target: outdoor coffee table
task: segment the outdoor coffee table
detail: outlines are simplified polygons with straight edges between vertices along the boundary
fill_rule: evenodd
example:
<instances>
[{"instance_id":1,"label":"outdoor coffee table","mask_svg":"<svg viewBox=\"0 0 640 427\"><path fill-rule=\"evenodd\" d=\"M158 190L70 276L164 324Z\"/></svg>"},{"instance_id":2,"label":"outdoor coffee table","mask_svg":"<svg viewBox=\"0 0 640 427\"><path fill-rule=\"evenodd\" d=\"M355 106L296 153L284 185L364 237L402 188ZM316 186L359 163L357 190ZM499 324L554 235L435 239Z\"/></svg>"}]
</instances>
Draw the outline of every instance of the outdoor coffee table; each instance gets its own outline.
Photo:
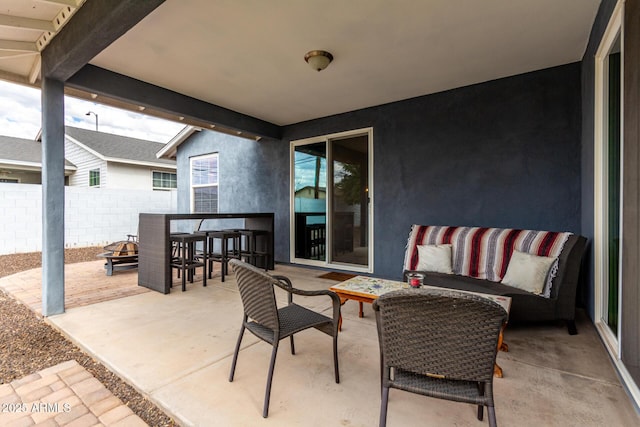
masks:
<instances>
[{"instance_id":1,"label":"outdoor coffee table","mask_svg":"<svg viewBox=\"0 0 640 427\"><path fill-rule=\"evenodd\" d=\"M407 283L398 281L362 276L357 276L337 284L328 289L338 294L342 305L348 300L354 300L359 302L359 317L363 317L363 303L373 303L379 296L392 291L411 288ZM466 291L455 290L455 291L473 294L492 300L502 306L508 314L511 306L511 297L495 295ZM500 331L498 342L498 349L504 351L508 351L508 347L503 342L503 333L506 326L506 321ZM495 363L494 370L495 377L503 377L502 369ZM448 289L427 285L422 285L421 288L440 289ZM338 329L341 330L342 320L342 316L340 316Z\"/></svg>"}]
</instances>

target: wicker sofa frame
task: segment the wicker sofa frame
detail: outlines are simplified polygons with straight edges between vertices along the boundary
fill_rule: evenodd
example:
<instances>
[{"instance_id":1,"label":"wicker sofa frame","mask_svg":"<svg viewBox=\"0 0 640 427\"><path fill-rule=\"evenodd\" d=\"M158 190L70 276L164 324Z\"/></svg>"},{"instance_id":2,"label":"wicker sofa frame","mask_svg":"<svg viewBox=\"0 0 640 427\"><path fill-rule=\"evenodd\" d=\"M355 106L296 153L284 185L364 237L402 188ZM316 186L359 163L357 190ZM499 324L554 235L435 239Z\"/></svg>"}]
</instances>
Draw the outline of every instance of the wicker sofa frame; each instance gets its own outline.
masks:
<instances>
[{"instance_id":1,"label":"wicker sofa frame","mask_svg":"<svg viewBox=\"0 0 640 427\"><path fill-rule=\"evenodd\" d=\"M576 296L581 267L582 258L585 251L587 240L582 236L572 234L566 241L558 258L558 269L552 284L550 298L539 296L501 283L460 275L421 271L404 270L405 281L408 273L417 272L425 275L424 282L430 285L457 290L469 291L508 296L512 298L512 303L509 316L509 323L552 321L565 321L570 335L578 334L575 321Z\"/></svg>"}]
</instances>

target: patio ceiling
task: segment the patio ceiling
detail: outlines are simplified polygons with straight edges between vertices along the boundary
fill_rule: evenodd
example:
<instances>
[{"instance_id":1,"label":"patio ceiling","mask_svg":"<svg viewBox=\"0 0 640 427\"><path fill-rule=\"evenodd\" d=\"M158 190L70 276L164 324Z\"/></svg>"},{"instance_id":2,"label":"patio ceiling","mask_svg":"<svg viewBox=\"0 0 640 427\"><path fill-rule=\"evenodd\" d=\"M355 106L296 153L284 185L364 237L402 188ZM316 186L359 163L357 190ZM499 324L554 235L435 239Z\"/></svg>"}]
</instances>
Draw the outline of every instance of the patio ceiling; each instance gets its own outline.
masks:
<instances>
[{"instance_id":1,"label":"patio ceiling","mask_svg":"<svg viewBox=\"0 0 640 427\"><path fill-rule=\"evenodd\" d=\"M265 123L280 126L437 92L581 60L600 0L504 0L414 1L355 0L347 2L335 0L294 1L284 0L266 2L225 0L167 0L93 58L85 69L105 70L144 82ZM83 0L0 0L1 13L34 19L36 10L63 4L81 4ZM334 56L334 62L323 72L315 72L303 61L304 53L314 49L329 50ZM7 78L9 72L35 84L35 62L14 70L8 70L9 61L0 59L0 78ZM0 21L0 37L8 41L24 30L6 18ZM137 104L130 107L154 114L153 106ZM86 90L88 85L79 84L72 78L69 86ZM179 119L180 114L166 115L168 108L160 108L167 118ZM116 101L123 102L123 96L115 96ZM94 5L88 2L82 8Z\"/></svg>"},{"instance_id":2,"label":"patio ceiling","mask_svg":"<svg viewBox=\"0 0 640 427\"><path fill-rule=\"evenodd\" d=\"M85 0L0 0L0 79L34 85L39 81L41 60L40 53L71 18Z\"/></svg>"}]
</instances>

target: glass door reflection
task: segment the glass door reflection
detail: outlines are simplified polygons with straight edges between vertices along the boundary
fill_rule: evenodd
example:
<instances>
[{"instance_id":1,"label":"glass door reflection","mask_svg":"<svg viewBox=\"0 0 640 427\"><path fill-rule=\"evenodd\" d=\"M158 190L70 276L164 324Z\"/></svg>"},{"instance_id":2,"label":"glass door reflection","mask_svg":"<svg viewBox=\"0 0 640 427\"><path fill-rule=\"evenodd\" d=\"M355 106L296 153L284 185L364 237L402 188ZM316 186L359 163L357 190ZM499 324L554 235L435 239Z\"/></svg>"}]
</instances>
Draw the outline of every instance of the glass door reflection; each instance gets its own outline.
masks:
<instances>
[{"instance_id":1,"label":"glass door reflection","mask_svg":"<svg viewBox=\"0 0 640 427\"><path fill-rule=\"evenodd\" d=\"M368 205L369 201L368 186L368 139L366 135L330 141L332 165L331 172L331 243L331 262L368 266Z\"/></svg>"},{"instance_id":2,"label":"glass door reflection","mask_svg":"<svg viewBox=\"0 0 640 427\"><path fill-rule=\"evenodd\" d=\"M327 218L326 214L327 208L326 198L327 190L327 179L326 142L295 146L294 165L294 192L295 234L295 258L326 261L326 236Z\"/></svg>"}]
</instances>

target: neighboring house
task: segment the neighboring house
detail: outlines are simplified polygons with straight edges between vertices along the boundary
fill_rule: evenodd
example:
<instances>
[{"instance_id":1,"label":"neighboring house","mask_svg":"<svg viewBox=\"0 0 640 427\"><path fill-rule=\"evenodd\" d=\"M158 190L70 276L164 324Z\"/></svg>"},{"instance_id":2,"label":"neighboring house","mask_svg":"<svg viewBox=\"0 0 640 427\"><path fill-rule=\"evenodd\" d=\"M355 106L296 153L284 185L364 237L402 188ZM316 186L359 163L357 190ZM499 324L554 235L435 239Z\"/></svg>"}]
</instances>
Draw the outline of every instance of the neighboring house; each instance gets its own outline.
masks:
<instances>
[{"instance_id":1,"label":"neighboring house","mask_svg":"<svg viewBox=\"0 0 640 427\"><path fill-rule=\"evenodd\" d=\"M109 188L120 188L144 190L168 190L176 188L177 182L175 161L168 159L158 159L155 154L165 145L157 142L66 126L65 157L77 167L77 171L69 179L69 185L74 186Z\"/></svg>"},{"instance_id":2,"label":"neighboring house","mask_svg":"<svg viewBox=\"0 0 640 427\"><path fill-rule=\"evenodd\" d=\"M65 185L102 188L123 188L135 190L166 190L175 189L177 184L175 160L157 158L156 153L165 146L161 143L67 126L65 138ZM31 140L0 135L0 182L9 183L41 184L42 156L42 147L39 134L37 140Z\"/></svg>"},{"instance_id":3,"label":"neighboring house","mask_svg":"<svg viewBox=\"0 0 640 427\"><path fill-rule=\"evenodd\" d=\"M322 187L317 188L312 186L306 186L295 191L295 198L316 199L326 199L326 188ZM317 190L317 195L315 194Z\"/></svg>"},{"instance_id":4,"label":"neighboring house","mask_svg":"<svg viewBox=\"0 0 640 427\"><path fill-rule=\"evenodd\" d=\"M41 184L42 156L42 147L40 142L33 140L0 135L0 183ZM65 162L65 184L68 184L69 176L75 173L77 168L74 164L67 160Z\"/></svg>"},{"instance_id":5,"label":"neighboring house","mask_svg":"<svg viewBox=\"0 0 640 427\"><path fill-rule=\"evenodd\" d=\"M161 143L66 126L65 138L65 185L102 188L123 188L135 190L166 190L175 189L177 185L175 160L157 158L156 153L165 146ZM39 136L34 140L4 136L0 136L0 182L9 183L41 184L42 158L42 147Z\"/></svg>"}]
</instances>

